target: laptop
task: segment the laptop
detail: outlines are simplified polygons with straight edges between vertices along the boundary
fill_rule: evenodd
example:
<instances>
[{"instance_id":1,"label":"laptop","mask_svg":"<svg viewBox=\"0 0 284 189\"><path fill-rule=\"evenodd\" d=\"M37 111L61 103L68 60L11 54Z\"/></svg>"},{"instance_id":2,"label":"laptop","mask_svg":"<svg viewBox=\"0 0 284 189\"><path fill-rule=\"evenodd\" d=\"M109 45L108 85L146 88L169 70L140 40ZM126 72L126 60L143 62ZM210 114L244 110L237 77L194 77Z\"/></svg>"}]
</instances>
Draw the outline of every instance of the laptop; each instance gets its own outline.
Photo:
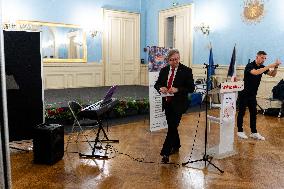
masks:
<instances>
[{"instance_id":1,"label":"laptop","mask_svg":"<svg viewBox=\"0 0 284 189\"><path fill-rule=\"evenodd\" d=\"M112 101L112 97L115 92L117 89L117 85L113 85L115 86L110 87L103 99L99 101L94 104L92 104L82 109L82 111L87 110L96 110L103 106L111 101Z\"/></svg>"}]
</instances>

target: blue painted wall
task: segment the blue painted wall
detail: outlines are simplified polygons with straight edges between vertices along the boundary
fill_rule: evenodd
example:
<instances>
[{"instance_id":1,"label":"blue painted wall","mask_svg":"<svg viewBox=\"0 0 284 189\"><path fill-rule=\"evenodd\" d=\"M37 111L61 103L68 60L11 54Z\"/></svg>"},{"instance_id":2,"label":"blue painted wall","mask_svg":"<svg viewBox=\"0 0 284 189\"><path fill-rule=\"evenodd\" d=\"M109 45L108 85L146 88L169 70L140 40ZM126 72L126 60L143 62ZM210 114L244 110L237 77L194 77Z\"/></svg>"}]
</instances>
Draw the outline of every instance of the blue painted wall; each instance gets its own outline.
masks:
<instances>
[{"instance_id":1,"label":"blue painted wall","mask_svg":"<svg viewBox=\"0 0 284 189\"><path fill-rule=\"evenodd\" d=\"M3 0L3 20L7 19L7 17L10 17L10 20L31 20L62 23L69 24L85 25L89 24L93 25L98 19L102 19L101 17L97 18L101 8L105 8L119 10L123 10L133 12L141 12L141 4L140 0ZM102 38L100 33L98 36L94 38L88 37L88 44L87 42L88 50L88 62L100 62L102 58ZM146 35L142 28L141 32L142 36L141 41L144 41L144 43L141 42L141 46L145 47L145 39L142 38ZM141 23L145 25L145 20L141 19Z\"/></svg>"},{"instance_id":2,"label":"blue painted wall","mask_svg":"<svg viewBox=\"0 0 284 189\"><path fill-rule=\"evenodd\" d=\"M205 36L199 31L194 30L193 53L193 64L203 64L204 62L208 62L209 54L208 44L211 42L213 49L215 63L226 65L229 64L234 44L236 44L237 52L237 65L246 65L249 59L254 59L255 55L258 50L265 50L268 54L267 64L273 61L277 58L281 58L284 63L284 38L282 37L284 32L284 2L280 0L265 0L265 14L263 18L259 23L249 24L243 21L242 12L243 14L243 1L213 0L183 0L169 1L165 2L164 0L147 0L145 6L147 11L146 20L146 45L158 45L158 11L172 7L174 2L183 5L193 3L194 5L194 18L195 26L205 21L211 22L212 30L209 36Z\"/></svg>"},{"instance_id":3,"label":"blue painted wall","mask_svg":"<svg viewBox=\"0 0 284 189\"><path fill-rule=\"evenodd\" d=\"M265 13L263 19L256 23L248 23L244 21L243 14L243 1L214 0L207 3L204 1L196 1L195 18L199 18L204 13L202 10L212 9L212 17L217 14L216 19L215 27L207 39L199 33L195 32L194 53L194 62L198 64L209 60L206 55L205 45L208 41L212 41L215 62L221 64L229 64L234 44L236 44L237 52L237 65L246 65L249 59L254 59L257 51L262 50L266 51L268 54L267 64L273 61L277 58L283 58L284 48L283 44L284 42L283 36L284 22L283 12L283 7L284 3L280 0L265 1Z\"/></svg>"},{"instance_id":4,"label":"blue painted wall","mask_svg":"<svg viewBox=\"0 0 284 189\"><path fill-rule=\"evenodd\" d=\"M199 30L194 30L193 49L193 64L202 64L208 61L209 52L208 45L210 41L212 43L215 63L222 64L229 64L234 44L236 44L237 50L237 65L245 65L249 58L254 59L255 55L258 50L265 50L268 54L268 58L267 62L272 62L276 58L280 58L284 61L283 53L284 51L284 39L282 36L284 32L284 4L283 0L264 0L265 4L265 14L263 18L259 23L253 24L248 24L244 22L242 17L243 7L243 0L240 1L216 0L120 0L51 0L47 1L41 0L3 0L4 18L8 14L12 14L16 19L66 23L72 24L93 23L97 21L97 14L101 8L107 8L141 13L141 58L146 58L146 53L142 52L144 47L158 44L158 11L170 8L177 2L179 6L192 3L194 4L194 19L195 25L205 22L209 23L212 29L209 36L204 36ZM102 58L102 49L101 34L94 38L88 38L88 62L99 62Z\"/></svg>"}]
</instances>

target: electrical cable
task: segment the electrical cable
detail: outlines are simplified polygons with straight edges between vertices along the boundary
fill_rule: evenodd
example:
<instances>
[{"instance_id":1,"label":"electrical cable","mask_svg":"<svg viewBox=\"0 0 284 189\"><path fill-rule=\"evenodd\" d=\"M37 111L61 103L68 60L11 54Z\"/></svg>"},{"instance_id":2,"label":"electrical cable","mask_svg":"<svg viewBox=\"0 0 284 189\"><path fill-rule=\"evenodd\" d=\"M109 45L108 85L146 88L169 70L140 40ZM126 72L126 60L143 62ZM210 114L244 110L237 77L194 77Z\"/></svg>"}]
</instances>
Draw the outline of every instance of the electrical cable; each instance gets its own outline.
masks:
<instances>
[{"instance_id":1,"label":"electrical cable","mask_svg":"<svg viewBox=\"0 0 284 189\"><path fill-rule=\"evenodd\" d=\"M140 163L149 163L164 164L168 164L173 165L177 167L180 167L181 165L181 163L167 162L169 163L158 163L154 161L145 161L145 159L143 158L136 158L129 154L121 152L118 151L113 145L107 144L106 147L107 148L102 150L107 150L108 148L113 150L115 154L119 155L123 155L128 157L134 161L136 161ZM190 155L189 158L190 159L192 158L192 154L193 154L196 141L198 131L201 115L202 102L201 104L200 102L198 117L195 133L193 140L193 142ZM112 159L116 157L116 155L110 158L108 159Z\"/></svg>"},{"instance_id":2,"label":"electrical cable","mask_svg":"<svg viewBox=\"0 0 284 189\"><path fill-rule=\"evenodd\" d=\"M141 163L150 164L162 164L166 165L167 164L172 165L176 167L180 167L181 165L181 163L168 162L169 163L162 163L160 162L158 163L154 161L145 161L145 159L144 158L134 157L131 155L127 153L121 152L116 148L113 145L107 144L104 148L100 139L99 141L101 145L99 150L105 151L109 151L109 155L110 154L114 153L115 155L105 159L112 159L118 156L119 155L123 155L129 158L134 161ZM195 133L193 140L193 142L189 158L190 159L192 158L192 154L193 154L196 141L198 131L201 115L201 113L202 103L200 103L198 115L198 118ZM80 156L84 158L88 158L92 156L90 156L81 154L81 156L79 152L68 152L71 153L79 153Z\"/></svg>"}]
</instances>

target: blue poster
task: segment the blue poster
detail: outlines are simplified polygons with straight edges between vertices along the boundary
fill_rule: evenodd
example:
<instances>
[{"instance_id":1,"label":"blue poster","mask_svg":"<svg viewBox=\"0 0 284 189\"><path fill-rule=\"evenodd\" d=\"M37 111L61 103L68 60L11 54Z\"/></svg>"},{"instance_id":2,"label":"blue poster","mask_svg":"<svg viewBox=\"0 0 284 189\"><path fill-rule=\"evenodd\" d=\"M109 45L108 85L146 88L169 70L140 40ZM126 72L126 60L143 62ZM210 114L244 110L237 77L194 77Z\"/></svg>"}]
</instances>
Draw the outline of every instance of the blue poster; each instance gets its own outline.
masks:
<instances>
[{"instance_id":1,"label":"blue poster","mask_svg":"<svg viewBox=\"0 0 284 189\"><path fill-rule=\"evenodd\" d=\"M154 46L150 47L149 46L147 47L148 51L148 71L151 72L156 72L160 71L160 69L166 66L167 66L167 62L166 62L165 58L169 49L167 48Z\"/></svg>"}]
</instances>

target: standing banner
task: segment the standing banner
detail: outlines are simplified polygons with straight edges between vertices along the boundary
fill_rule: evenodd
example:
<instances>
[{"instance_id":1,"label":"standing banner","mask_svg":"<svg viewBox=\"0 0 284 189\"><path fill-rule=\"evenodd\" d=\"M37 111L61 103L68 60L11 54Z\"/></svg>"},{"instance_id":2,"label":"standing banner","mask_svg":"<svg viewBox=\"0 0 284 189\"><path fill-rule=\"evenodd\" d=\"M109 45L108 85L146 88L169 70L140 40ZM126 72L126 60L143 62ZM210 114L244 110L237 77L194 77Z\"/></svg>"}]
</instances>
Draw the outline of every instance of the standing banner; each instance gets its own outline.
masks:
<instances>
[{"instance_id":1,"label":"standing banner","mask_svg":"<svg viewBox=\"0 0 284 189\"><path fill-rule=\"evenodd\" d=\"M166 66L167 66L167 62L165 60L166 55L169 49L161 47L154 46L150 47L146 47L148 48L148 60L149 82L149 91L150 113L150 132L162 129L167 128L167 123L165 113L162 109L162 98L160 94L158 93L154 87L159 75L160 69Z\"/></svg>"}]
</instances>

